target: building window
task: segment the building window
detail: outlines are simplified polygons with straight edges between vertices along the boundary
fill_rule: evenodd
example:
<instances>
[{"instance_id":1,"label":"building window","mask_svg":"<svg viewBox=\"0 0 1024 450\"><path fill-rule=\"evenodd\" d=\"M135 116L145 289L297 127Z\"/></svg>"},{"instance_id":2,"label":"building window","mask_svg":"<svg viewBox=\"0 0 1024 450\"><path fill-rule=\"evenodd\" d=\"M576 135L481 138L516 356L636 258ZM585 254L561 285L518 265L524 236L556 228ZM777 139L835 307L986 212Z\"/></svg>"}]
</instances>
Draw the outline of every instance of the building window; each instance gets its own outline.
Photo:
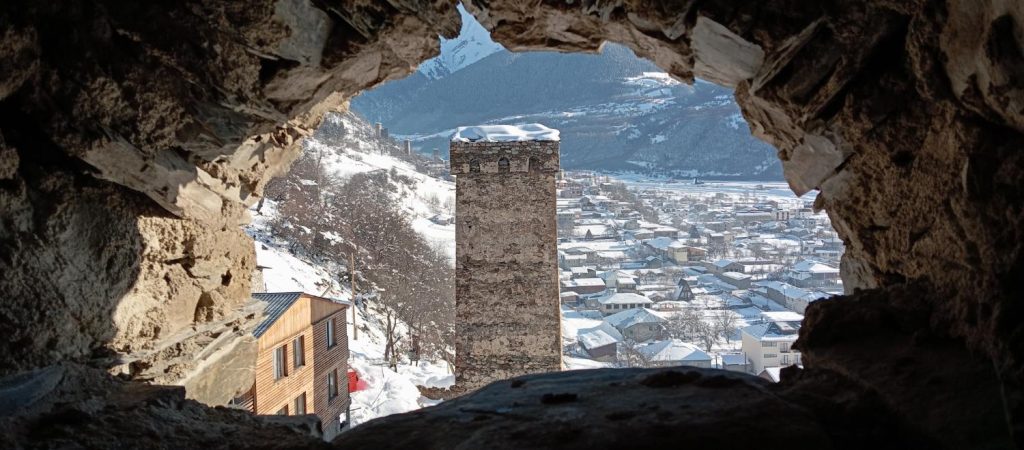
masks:
<instances>
[{"instance_id":1,"label":"building window","mask_svg":"<svg viewBox=\"0 0 1024 450\"><path fill-rule=\"evenodd\" d=\"M285 405L278 411L277 411L276 415L281 415L285 416L289 415L288 412L288 407L289 406Z\"/></svg>"},{"instance_id":2,"label":"building window","mask_svg":"<svg viewBox=\"0 0 1024 450\"><path fill-rule=\"evenodd\" d=\"M777 356L777 354L776 354L766 353L768 354L764 354L763 357L765 359L776 358Z\"/></svg>"},{"instance_id":3,"label":"building window","mask_svg":"<svg viewBox=\"0 0 1024 450\"><path fill-rule=\"evenodd\" d=\"M287 354L286 345L281 346L274 350L274 368L275 380L280 380L288 375L287 368Z\"/></svg>"},{"instance_id":4,"label":"building window","mask_svg":"<svg viewBox=\"0 0 1024 450\"><path fill-rule=\"evenodd\" d=\"M539 172L541 168L540 161L535 157L531 156L528 160L528 171L531 173Z\"/></svg>"},{"instance_id":5,"label":"building window","mask_svg":"<svg viewBox=\"0 0 1024 450\"><path fill-rule=\"evenodd\" d=\"M304 356L304 336L299 336L293 340L293 366L297 369L305 365Z\"/></svg>"},{"instance_id":6,"label":"building window","mask_svg":"<svg viewBox=\"0 0 1024 450\"><path fill-rule=\"evenodd\" d=\"M780 343L779 346L779 351L782 353L786 353L790 351L789 344L787 343Z\"/></svg>"},{"instance_id":7,"label":"building window","mask_svg":"<svg viewBox=\"0 0 1024 450\"><path fill-rule=\"evenodd\" d=\"M762 346L765 347L776 347L776 344L778 344L774 341L765 341L767 342L762 342Z\"/></svg>"},{"instance_id":8,"label":"building window","mask_svg":"<svg viewBox=\"0 0 1024 450\"><path fill-rule=\"evenodd\" d=\"M334 347L336 345L335 330L335 320L332 316L327 322L327 347L330 348Z\"/></svg>"},{"instance_id":9,"label":"building window","mask_svg":"<svg viewBox=\"0 0 1024 450\"><path fill-rule=\"evenodd\" d=\"M510 172L510 163L508 159L504 157L503 157L498 160L498 172L501 173L506 173Z\"/></svg>"},{"instance_id":10,"label":"building window","mask_svg":"<svg viewBox=\"0 0 1024 450\"><path fill-rule=\"evenodd\" d=\"M328 399L331 400L338 396L337 373L337 369L331 370L328 374Z\"/></svg>"},{"instance_id":11,"label":"building window","mask_svg":"<svg viewBox=\"0 0 1024 450\"><path fill-rule=\"evenodd\" d=\"M478 160L474 159L470 161L470 165L469 169L470 173L479 173L480 171L480 164Z\"/></svg>"},{"instance_id":12,"label":"building window","mask_svg":"<svg viewBox=\"0 0 1024 450\"><path fill-rule=\"evenodd\" d=\"M306 396L305 392L301 393L294 401L294 410L296 415L301 415L306 414Z\"/></svg>"}]
</instances>

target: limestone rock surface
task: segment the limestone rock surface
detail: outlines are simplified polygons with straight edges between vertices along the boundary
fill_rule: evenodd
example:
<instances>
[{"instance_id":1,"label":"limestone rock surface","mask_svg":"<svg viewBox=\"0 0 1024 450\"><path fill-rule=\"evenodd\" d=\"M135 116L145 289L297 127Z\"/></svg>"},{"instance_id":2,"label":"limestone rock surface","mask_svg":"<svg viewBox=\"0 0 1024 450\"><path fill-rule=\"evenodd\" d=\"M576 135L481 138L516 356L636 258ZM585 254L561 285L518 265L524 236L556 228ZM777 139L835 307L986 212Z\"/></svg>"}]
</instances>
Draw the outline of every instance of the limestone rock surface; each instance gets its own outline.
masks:
<instances>
[{"instance_id":1,"label":"limestone rock surface","mask_svg":"<svg viewBox=\"0 0 1024 450\"><path fill-rule=\"evenodd\" d=\"M777 146L790 185L797 193L819 190L815 206L828 212L847 249L841 269L848 296L810 307L801 339L807 370L783 379L778 392L747 380L716 390L725 396L748 391L783 417L812 417L784 431L834 446L879 442L838 434L839 425L952 444L946 433L985 433L991 440L973 442L999 448L1010 433L1024 446L1024 120L1024 27L1021 2L1008 0L948 0L789 2L623 0L615 2L465 0L466 7L506 48L593 52L605 41L620 42L684 81L701 76L732 87L752 133ZM284 169L321 116L361 90L407 73L438 50L438 36L452 37L460 25L453 0L413 0L329 2L308 0L36 2L13 0L0 6L0 185L0 325L8 338L0 343L0 373L7 374L74 361L161 383L183 383L205 365L184 363L193 355L208 362L248 320L230 315L243 306L251 281L252 246L238 228L269 178ZM506 419L515 425L490 429L496 434L460 435L469 442L528 441L538 422L501 414L458 412L455 402L414 415L437 424L467 423L474 431ZM733 410L704 402L706 413L673 419L679 428L734 430ZM163 412L141 396L125 396L105 413L121 422L145 423ZM114 436L121 430L73 422L80 413L70 413L77 440ZM548 431L554 445L570 446L590 433L568 426ZM201 428L175 442L203 445L219 425L203 430L198 418L187 424ZM943 391L973 384L976 401ZM18 443L43 439L19 422ZM892 430L865 411L878 409L899 428ZM633 385L616 400L622 403L647 391ZM658 431L652 421L624 421L630 428ZM549 377L567 380L599 376L570 372ZM264 426L231 415L239 428ZM943 415L986 417L989 429L970 419ZM563 401L568 390L556 389L548 400ZM213 413L189 402L196 418ZM406 416L389 419L413 429ZM118 365L137 361L135 373ZM577 392L576 402L597 402ZM703 399L703 387L686 394ZM597 411L583 412L600 424Z\"/></svg>"}]
</instances>

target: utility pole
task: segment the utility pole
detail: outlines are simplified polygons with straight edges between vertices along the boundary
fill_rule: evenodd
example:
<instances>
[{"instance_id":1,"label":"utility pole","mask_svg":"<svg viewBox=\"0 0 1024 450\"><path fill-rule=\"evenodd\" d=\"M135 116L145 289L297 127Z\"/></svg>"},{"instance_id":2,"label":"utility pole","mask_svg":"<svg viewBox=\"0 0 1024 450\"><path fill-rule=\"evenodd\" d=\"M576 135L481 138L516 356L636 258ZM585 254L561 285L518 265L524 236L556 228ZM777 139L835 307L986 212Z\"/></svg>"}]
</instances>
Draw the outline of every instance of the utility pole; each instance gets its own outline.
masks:
<instances>
[{"instance_id":1,"label":"utility pole","mask_svg":"<svg viewBox=\"0 0 1024 450\"><path fill-rule=\"evenodd\" d=\"M358 340L358 330L356 324L356 286L355 263L354 255L357 247L353 246L353 250L350 254L349 263L351 294L351 304L353 331L353 340Z\"/></svg>"}]
</instances>

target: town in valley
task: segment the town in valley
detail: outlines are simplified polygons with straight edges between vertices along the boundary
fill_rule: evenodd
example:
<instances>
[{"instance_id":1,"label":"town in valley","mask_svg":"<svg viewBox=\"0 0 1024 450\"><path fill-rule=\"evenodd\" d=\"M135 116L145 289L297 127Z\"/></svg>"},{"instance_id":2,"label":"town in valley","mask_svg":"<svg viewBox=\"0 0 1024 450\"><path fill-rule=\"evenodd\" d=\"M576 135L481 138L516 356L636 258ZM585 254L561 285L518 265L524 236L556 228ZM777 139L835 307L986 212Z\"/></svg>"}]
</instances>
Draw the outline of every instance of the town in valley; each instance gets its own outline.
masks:
<instances>
[{"instance_id":1,"label":"town in valley","mask_svg":"<svg viewBox=\"0 0 1024 450\"><path fill-rule=\"evenodd\" d=\"M793 348L807 304L844 292L838 264L844 249L824 212L814 210L813 195L797 199L784 183L686 180L649 180L633 175L617 176L585 171L563 171L558 183L558 249L564 364L567 369L606 367L649 367L683 365L741 371L778 382L780 368L800 364L800 352Z\"/></svg>"}]
</instances>

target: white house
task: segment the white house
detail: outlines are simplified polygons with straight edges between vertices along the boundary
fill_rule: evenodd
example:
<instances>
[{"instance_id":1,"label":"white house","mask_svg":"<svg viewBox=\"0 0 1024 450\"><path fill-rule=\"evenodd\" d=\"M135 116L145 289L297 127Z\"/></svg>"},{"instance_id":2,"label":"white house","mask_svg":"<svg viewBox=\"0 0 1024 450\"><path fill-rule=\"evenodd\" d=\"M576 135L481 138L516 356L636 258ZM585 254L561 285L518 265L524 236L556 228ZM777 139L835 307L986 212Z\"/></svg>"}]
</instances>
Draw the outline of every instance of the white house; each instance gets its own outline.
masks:
<instances>
[{"instance_id":1,"label":"white house","mask_svg":"<svg viewBox=\"0 0 1024 450\"><path fill-rule=\"evenodd\" d=\"M742 351L749 363L749 368L752 374L759 374L767 367L783 367L800 363L800 356L799 352L791 348L792 343L796 340L802 316L791 312L783 312L792 316L765 313L760 324L751 325L741 330L742 340Z\"/></svg>"},{"instance_id":2,"label":"white house","mask_svg":"<svg viewBox=\"0 0 1024 450\"><path fill-rule=\"evenodd\" d=\"M823 288L834 287L840 284L840 272L838 268L815 260L805 260L796 264L785 272L786 280L792 285L803 288Z\"/></svg>"},{"instance_id":3,"label":"white house","mask_svg":"<svg viewBox=\"0 0 1024 450\"><path fill-rule=\"evenodd\" d=\"M767 297L786 306L789 309L798 313L803 314L807 306L812 302L829 296L829 294L818 291L811 291L785 283L776 281L763 281L755 283L760 287L765 288Z\"/></svg>"},{"instance_id":4,"label":"white house","mask_svg":"<svg viewBox=\"0 0 1024 450\"><path fill-rule=\"evenodd\" d=\"M618 292L636 292L637 282L635 277L625 272L618 270L609 270L597 276L604 281L606 287L610 289L614 289Z\"/></svg>"},{"instance_id":5,"label":"white house","mask_svg":"<svg viewBox=\"0 0 1024 450\"><path fill-rule=\"evenodd\" d=\"M648 307L653 304L653 301L641 295L633 293L615 292L610 293L591 299L587 299L587 307L599 309L603 315L610 315L627 310Z\"/></svg>"},{"instance_id":6,"label":"white house","mask_svg":"<svg viewBox=\"0 0 1024 450\"><path fill-rule=\"evenodd\" d=\"M694 345L675 339L655 342L639 348L638 351L649 361L651 366L676 366L681 365L706 368L712 367L712 360L711 356Z\"/></svg>"}]
</instances>

